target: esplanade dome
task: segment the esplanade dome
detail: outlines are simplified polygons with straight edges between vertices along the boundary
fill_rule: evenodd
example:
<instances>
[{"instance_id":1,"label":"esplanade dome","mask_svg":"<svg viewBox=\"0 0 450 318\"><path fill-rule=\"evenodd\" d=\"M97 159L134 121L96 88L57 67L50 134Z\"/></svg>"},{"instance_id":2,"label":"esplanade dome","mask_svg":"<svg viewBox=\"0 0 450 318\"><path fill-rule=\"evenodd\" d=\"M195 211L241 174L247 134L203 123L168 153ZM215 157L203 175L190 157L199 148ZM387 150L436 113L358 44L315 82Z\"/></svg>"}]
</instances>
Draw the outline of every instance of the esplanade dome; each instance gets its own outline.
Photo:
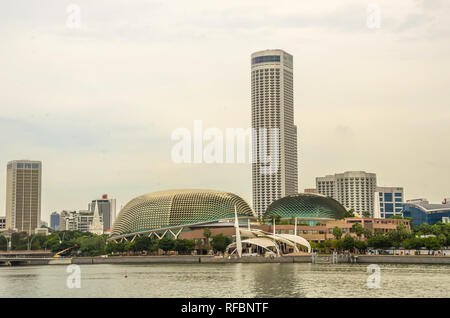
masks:
<instances>
[{"instance_id":1,"label":"esplanade dome","mask_svg":"<svg viewBox=\"0 0 450 318\"><path fill-rule=\"evenodd\" d=\"M269 206L264 214L264 219L271 219L277 215L284 219L288 218L311 219L329 219L334 220L343 218L346 211L345 207L341 205L338 201L326 196L318 194L303 193L301 194L287 196L275 201Z\"/></svg>"},{"instance_id":2,"label":"esplanade dome","mask_svg":"<svg viewBox=\"0 0 450 318\"><path fill-rule=\"evenodd\" d=\"M150 232L154 230L175 227L215 222L224 219L230 219L234 218L236 208L238 217L247 217L254 218L255 214L249 205L240 197L232 193L210 190L196 190L172 190L149 193L138 197L132 200L125 205L120 212L113 226L112 233L112 237L143 232Z\"/></svg>"}]
</instances>

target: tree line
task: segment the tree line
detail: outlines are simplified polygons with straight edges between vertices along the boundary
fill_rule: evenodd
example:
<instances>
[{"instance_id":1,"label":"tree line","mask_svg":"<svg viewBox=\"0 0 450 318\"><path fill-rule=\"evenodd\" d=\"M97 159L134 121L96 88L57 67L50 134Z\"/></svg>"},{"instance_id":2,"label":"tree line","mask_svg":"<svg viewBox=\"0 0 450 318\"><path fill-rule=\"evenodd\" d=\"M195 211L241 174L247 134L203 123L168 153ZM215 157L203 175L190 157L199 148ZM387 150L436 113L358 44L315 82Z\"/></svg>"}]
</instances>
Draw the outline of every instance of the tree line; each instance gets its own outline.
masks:
<instances>
[{"instance_id":1,"label":"tree line","mask_svg":"<svg viewBox=\"0 0 450 318\"><path fill-rule=\"evenodd\" d=\"M46 250L56 253L64 250L70 247L77 246L72 250L68 251L67 255L89 256L112 255L135 254L156 254L160 249L165 253L173 251L180 255L187 254L191 254L195 249L204 250L205 252L212 251L217 253L224 252L226 248L231 242L231 238L225 236L221 234L211 236L210 229L204 229L204 240L197 241L185 239L175 239L167 237L161 239L151 238L147 236L140 236L132 241L125 241L121 242L107 241L108 235L96 235L88 232L70 231L54 232L48 235L29 235L25 232L12 233L11 238L11 250ZM7 250L7 240L0 236L0 250Z\"/></svg>"},{"instance_id":2,"label":"tree line","mask_svg":"<svg viewBox=\"0 0 450 318\"><path fill-rule=\"evenodd\" d=\"M362 227L361 223L356 223L352 225L352 232L356 234L356 239L347 232L344 237L342 231L338 226L333 229L334 240L326 240L322 242L311 242L312 248L321 252L329 253L332 251L350 251L364 253L370 248L375 249L403 248L404 249L417 250L423 248L436 251L448 246L450 246L450 224L446 223L437 223L431 226L425 223L419 226L415 226L409 232L403 223L398 224L395 230L384 233L376 229L374 233L367 229Z\"/></svg>"}]
</instances>

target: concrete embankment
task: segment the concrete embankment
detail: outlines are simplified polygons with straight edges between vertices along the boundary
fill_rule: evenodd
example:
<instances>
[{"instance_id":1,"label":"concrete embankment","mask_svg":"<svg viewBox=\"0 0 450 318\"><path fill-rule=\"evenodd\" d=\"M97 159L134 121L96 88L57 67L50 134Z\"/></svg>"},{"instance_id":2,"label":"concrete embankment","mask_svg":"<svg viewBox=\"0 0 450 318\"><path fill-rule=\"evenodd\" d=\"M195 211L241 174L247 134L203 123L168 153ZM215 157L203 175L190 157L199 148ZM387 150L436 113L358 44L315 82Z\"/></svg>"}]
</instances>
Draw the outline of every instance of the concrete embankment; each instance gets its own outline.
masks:
<instances>
[{"instance_id":1,"label":"concrete embankment","mask_svg":"<svg viewBox=\"0 0 450 318\"><path fill-rule=\"evenodd\" d=\"M77 265L86 264L132 264L155 263L179 263L181 264L200 263L201 256L123 256L121 257L78 257L72 258L72 264L79 264Z\"/></svg>"},{"instance_id":2,"label":"concrete embankment","mask_svg":"<svg viewBox=\"0 0 450 318\"><path fill-rule=\"evenodd\" d=\"M357 258L356 263L386 264L433 264L450 265L450 256L437 256L415 255L404 256L388 255L358 255Z\"/></svg>"},{"instance_id":3,"label":"concrete embankment","mask_svg":"<svg viewBox=\"0 0 450 318\"><path fill-rule=\"evenodd\" d=\"M86 264L153 264L158 263L177 264L175 263L184 264L203 263L203 264L226 263L311 263L311 256L307 255L303 256L286 256L278 258L252 257L244 257L239 259L235 258L227 259L229 258L218 258L210 256L134 256L112 257L78 257L72 258L72 264L79 264L77 265Z\"/></svg>"}]
</instances>

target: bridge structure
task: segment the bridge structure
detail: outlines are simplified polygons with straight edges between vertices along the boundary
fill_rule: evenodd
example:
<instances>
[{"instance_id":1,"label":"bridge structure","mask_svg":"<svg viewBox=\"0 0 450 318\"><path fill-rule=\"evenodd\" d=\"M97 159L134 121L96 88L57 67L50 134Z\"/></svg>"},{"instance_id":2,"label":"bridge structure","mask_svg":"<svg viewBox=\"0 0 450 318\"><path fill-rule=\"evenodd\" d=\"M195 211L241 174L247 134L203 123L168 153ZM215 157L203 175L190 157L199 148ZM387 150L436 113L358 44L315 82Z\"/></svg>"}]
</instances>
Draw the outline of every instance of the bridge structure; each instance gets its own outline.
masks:
<instances>
[{"instance_id":1,"label":"bridge structure","mask_svg":"<svg viewBox=\"0 0 450 318\"><path fill-rule=\"evenodd\" d=\"M27 250L23 251L16 251L0 252L0 265L7 265L11 266L20 265L45 265L53 263L56 261L53 257L53 253L51 251L41 250Z\"/></svg>"}]
</instances>

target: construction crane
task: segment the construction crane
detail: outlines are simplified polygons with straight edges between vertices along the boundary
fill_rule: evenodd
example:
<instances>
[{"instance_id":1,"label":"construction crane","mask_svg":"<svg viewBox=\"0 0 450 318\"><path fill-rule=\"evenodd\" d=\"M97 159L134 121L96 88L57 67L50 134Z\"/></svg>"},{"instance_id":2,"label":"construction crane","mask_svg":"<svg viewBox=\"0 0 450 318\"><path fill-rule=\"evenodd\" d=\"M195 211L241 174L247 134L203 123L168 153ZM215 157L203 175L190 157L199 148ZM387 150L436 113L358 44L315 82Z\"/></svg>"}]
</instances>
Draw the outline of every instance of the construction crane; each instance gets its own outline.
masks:
<instances>
[{"instance_id":1,"label":"construction crane","mask_svg":"<svg viewBox=\"0 0 450 318\"><path fill-rule=\"evenodd\" d=\"M74 246L67 248L57 253L52 257L57 258L61 258L62 256L60 255L74 248L78 247L78 246L76 243Z\"/></svg>"}]
</instances>

